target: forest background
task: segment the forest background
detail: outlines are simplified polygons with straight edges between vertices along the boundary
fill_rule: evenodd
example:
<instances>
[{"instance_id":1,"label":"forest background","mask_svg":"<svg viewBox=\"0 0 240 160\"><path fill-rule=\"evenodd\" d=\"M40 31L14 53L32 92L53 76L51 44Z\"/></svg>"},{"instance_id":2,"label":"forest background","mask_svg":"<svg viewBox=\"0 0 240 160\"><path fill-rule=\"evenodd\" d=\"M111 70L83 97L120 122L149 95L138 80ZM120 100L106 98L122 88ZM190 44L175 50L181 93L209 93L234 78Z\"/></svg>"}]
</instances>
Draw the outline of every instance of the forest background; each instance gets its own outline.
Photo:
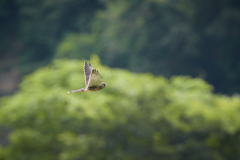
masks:
<instances>
[{"instance_id":1,"label":"forest background","mask_svg":"<svg viewBox=\"0 0 240 160\"><path fill-rule=\"evenodd\" d=\"M160 159L236 159L240 158L238 147L240 143L240 84L240 2L236 0L125 0L118 1L112 0L63 0L59 1L47 0L38 1L24 0L1 0L0 5L0 123L0 159ZM83 72L83 60L90 61L94 68L99 69L108 86L102 91L89 94L66 94L68 90L77 89L84 85Z\"/></svg>"}]
</instances>

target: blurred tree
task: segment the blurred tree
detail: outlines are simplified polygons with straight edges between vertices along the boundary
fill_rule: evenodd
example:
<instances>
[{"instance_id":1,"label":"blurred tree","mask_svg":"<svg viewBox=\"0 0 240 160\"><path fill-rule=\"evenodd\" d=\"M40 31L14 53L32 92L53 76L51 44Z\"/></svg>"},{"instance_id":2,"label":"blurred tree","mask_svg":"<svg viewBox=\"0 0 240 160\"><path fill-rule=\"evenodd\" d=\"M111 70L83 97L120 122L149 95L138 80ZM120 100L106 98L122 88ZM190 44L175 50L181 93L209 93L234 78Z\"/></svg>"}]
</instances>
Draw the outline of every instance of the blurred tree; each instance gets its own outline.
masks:
<instances>
[{"instance_id":1,"label":"blurred tree","mask_svg":"<svg viewBox=\"0 0 240 160\"><path fill-rule=\"evenodd\" d=\"M0 59L1 59L6 56L12 56L14 53L14 49L15 49L17 45L14 43L17 43L13 40L17 37L18 32L18 28L17 26L19 25L18 16L18 8L15 2L15 0L1 0L0 5L0 23L1 27L0 34Z\"/></svg>"},{"instance_id":2,"label":"blurred tree","mask_svg":"<svg viewBox=\"0 0 240 160\"><path fill-rule=\"evenodd\" d=\"M0 28L1 26L0 35L0 96L13 93L17 87L22 75L29 73L42 66L48 64L52 60L54 52L56 46L63 36L69 32L80 32L82 31L87 32L89 29L89 24L94 16L96 11L103 6L96 0L89 1L83 0L64 0L60 1L44 0L40 1L22 0L2 0L0 3Z\"/></svg>"},{"instance_id":3,"label":"blurred tree","mask_svg":"<svg viewBox=\"0 0 240 160\"><path fill-rule=\"evenodd\" d=\"M19 80L19 74L16 63L17 63L17 55L21 49L21 45L16 39L18 38L19 30L19 23L18 6L15 1L16 0L1 0L0 3L0 97L4 95L13 93L13 91L17 88Z\"/></svg>"},{"instance_id":4,"label":"blurred tree","mask_svg":"<svg viewBox=\"0 0 240 160\"><path fill-rule=\"evenodd\" d=\"M212 1L187 0L175 1L177 0L167 1L163 0L145 1L140 0L130 1L125 0L121 1L111 1L105 0L103 3L106 9L99 11L93 21L90 33L81 33L78 35L67 35L57 48L56 57L83 58L87 58L93 53L97 53L103 61L103 63L113 67L118 67L127 68L135 72L151 72L157 75L160 74L169 77L173 75L189 75L202 77L215 86L217 92L231 93L240 92L238 84L240 77L240 69L238 65L240 40L239 34L240 30L239 22L240 12L236 5L240 6L236 1L220 0L222 1L210 0Z\"/></svg>"},{"instance_id":5,"label":"blurred tree","mask_svg":"<svg viewBox=\"0 0 240 160\"><path fill-rule=\"evenodd\" d=\"M90 62L100 71L108 86L100 92L68 94L67 91L84 85L83 68L83 61L69 60L55 60L51 65L40 69L25 77L20 86L20 91L13 96L1 98L0 105L0 124L11 129L9 136L9 144L0 147L0 159L7 159L56 160L107 159L125 160L132 159L149 159L153 160L164 159L196 159L217 160L221 159L234 160L240 158L240 153L238 152L240 131L240 119L239 115L240 107L240 98L236 96L229 97L213 94L212 87L201 79L179 76L168 80L160 76L156 77L151 74L139 74L131 73L126 70L116 69L111 69L100 64L98 57L92 56ZM4 131L1 130L1 140Z\"/></svg>"},{"instance_id":6,"label":"blurred tree","mask_svg":"<svg viewBox=\"0 0 240 160\"><path fill-rule=\"evenodd\" d=\"M215 79L218 77L209 77L209 81L212 83L214 82L218 90L233 92L240 91L239 80L240 82L240 65L239 61L240 57L239 50L240 52L240 10L224 10L210 25L207 29L205 34L209 39L209 44L208 50L212 53L211 56L203 54L204 59L209 59L206 67L214 66L214 68L208 70L214 72L221 77L221 81ZM236 87L231 87L225 84L230 84Z\"/></svg>"},{"instance_id":7,"label":"blurred tree","mask_svg":"<svg viewBox=\"0 0 240 160\"><path fill-rule=\"evenodd\" d=\"M17 19L20 23L18 42L19 40L21 42L22 48L18 57L20 68L23 73L28 73L41 66L50 62L53 56L55 47L64 34L70 32L74 32L89 31L89 24L97 9L102 8L101 4L96 0L89 1L83 0L73 0L51 1L47 0L39 1L17 0L15 2L18 6L18 19Z\"/></svg>"},{"instance_id":8,"label":"blurred tree","mask_svg":"<svg viewBox=\"0 0 240 160\"><path fill-rule=\"evenodd\" d=\"M14 66L23 74L31 72L37 68L47 64L51 61L53 57L88 58L91 54L96 53L103 59L103 63L113 67L118 67L127 68L135 72L151 72L156 75L162 74L167 77L174 75L185 75L198 76L204 78L211 84L215 86L216 92L228 93L231 94L240 91L238 83L240 79L240 69L238 61L240 48L240 24L239 20L240 14L240 2L236 0L154 0L145 1L143 0L122 1L100 0L64 0L55 2L51 0L34 1L28 0L2 0L0 3L0 20L1 24L0 39L0 72ZM10 59L13 59L10 64Z\"/></svg>"}]
</instances>

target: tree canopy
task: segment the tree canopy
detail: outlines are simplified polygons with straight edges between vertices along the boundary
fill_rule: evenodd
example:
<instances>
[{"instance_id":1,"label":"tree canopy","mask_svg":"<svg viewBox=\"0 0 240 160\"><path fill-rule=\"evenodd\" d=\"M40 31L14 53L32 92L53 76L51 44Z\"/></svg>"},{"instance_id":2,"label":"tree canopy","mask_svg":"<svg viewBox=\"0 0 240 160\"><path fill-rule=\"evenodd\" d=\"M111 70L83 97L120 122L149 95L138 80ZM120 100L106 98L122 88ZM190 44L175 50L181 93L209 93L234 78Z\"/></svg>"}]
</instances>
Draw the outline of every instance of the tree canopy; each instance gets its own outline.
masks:
<instances>
[{"instance_id":1,"label":"tree canopy","mask_svg":"<svg viewBox=\"0 0 240 160\"><path fill-rule=\"evenodd\" d=\"M0 4L1 9L0 16L0 21L2 22L0 34L0 49L1 53L0 57L11 57L14 61L14 65L7 62L2 62L0 66L3 70L8 70L5 68L17 67L21 75L29 73L40 67L49 64L52 59L66 57L73 59L88 59L91 54L96 54L101 58L103 63L111 67L118 67L128 69L133 72L139 72L143 73L150 72L156 75L163 75L168 78L175 75L190 75L194 77L201 77L214 86L217 93L232 94L240 92L240 88L239 84L240 78L239 56L240 47L240 4L238 0L152 0L145 1L141 0L134 0L130 1L126 0L117 1L101 0L94 0L90 1L84 0L64 0L56 2L47 0L38 1L24 0L2 0Z\"/></svg>"},{"instance_id":2,"label":"tree canopy","mask_svg":"<svg viewBox=\"0 0 240 160\"><path fill-rule=\"evenodd\" d=\"M0 96L6 95L1 88L15 88L13 83L23 78L18 91L13 95L0 98L0 160L44 160L93 160L98 159L113 160L156 160L160 159L169 160L175 159L190 160L233 160L240 159L239 147L240 127L240 96L240 67L239 63L240 55L240 0L123 0L119 1L103 0L63 0L59 1L47 0L36 1L28 0L1 0L0 5ZM99 92L67 94L67 91L85 87L83 69L84 59L89 59L94 68L98 69L108 86Z\"/></svg>"},{"instance_id":3,"label":"tree canopy","mask_svg":"<svg viewBox=\"0 0 240 160\"><path fill-rule=\"evenodd\" d=\"M133 1L124 0L122 1L104 1L106 8L98 12L91 26L91 31L67 36L58 46L56 54L57 57L83 58L87 58L93 53L97 53L102 59L104 64L114 67L126 68L135 72L151 72L156 75L160 74L169 77L176 75L183 75L200 76L215 86L216 92L233 93L240 91L238 83L240 80L239 68L238 64L240 45L239 33L240 23L240 10L235 8L236 3L227 0L219 1L201 1L196 0L172 1L141 1L137 0Z\"/></svg>"},{"instance_id":4,"label":"tree canopy","mask_svg":"<svg viewBox=\"0 0 240 160\"><path fill-rule=\"evenodd\" d=\"M144 160L149 159L153 160L162 159L199 159L234 160L240 158L239 147L240 119L239 115L240 107L240 97L236 95L229 97L213 93L213 87L201 79L187 76L178 76L168 79L148 73L140 74L121 69L107 67L101 64L97 56L93 55L89 61L94 68L98 69L108 86L102 90L96 92L68 94L66 91L84 87L83 61L63 59L55 60L48 66L37 70L23 79L19 92L12 96L0 98L0 115L1 135L9 135L5 139L8 144L0 146L0 159L6 159L57 160L107 159L126 160L135 159Z\"/></svg>"}]
</instances>

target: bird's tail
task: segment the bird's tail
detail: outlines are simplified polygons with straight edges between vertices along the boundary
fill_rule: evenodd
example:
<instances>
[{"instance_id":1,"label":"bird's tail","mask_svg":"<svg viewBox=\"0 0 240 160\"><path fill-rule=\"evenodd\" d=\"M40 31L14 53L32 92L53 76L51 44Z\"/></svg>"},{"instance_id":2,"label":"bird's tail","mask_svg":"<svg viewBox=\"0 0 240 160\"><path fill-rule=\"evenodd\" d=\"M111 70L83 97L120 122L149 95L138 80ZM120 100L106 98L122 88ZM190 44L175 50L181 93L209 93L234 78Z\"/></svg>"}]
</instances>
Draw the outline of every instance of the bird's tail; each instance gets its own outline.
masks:
<instances>
[{"instance_id":1,"label":"bird's tail","mask_svg":"<svg viewBox=\"0 0 240 160\"><path fill-rule=\"evenodd\" d=\"M79 92L84 92L85 90L85 88L81 88L81 89L70 91L68 91L68 93Z\"/></svg>"}]
</instances>

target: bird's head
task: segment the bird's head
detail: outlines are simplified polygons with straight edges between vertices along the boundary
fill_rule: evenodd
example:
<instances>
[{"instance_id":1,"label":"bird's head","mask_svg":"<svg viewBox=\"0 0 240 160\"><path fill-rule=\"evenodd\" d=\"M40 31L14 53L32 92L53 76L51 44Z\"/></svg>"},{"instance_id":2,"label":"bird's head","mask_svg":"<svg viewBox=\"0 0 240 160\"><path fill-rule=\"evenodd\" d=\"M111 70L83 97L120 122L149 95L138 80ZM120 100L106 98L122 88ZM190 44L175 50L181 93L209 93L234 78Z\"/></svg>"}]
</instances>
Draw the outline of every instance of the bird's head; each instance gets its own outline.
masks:
<instances>
[{"instance_id":1,"label":"bird's head","mask_svg":"<svg viewBox=\"0 0 240 160\"><path fill-rule=\"evenodd\" d=\"M106 87L108 85L105 83L103 83L101 84L102 88Z\"/></svg>"}]
</instances>

